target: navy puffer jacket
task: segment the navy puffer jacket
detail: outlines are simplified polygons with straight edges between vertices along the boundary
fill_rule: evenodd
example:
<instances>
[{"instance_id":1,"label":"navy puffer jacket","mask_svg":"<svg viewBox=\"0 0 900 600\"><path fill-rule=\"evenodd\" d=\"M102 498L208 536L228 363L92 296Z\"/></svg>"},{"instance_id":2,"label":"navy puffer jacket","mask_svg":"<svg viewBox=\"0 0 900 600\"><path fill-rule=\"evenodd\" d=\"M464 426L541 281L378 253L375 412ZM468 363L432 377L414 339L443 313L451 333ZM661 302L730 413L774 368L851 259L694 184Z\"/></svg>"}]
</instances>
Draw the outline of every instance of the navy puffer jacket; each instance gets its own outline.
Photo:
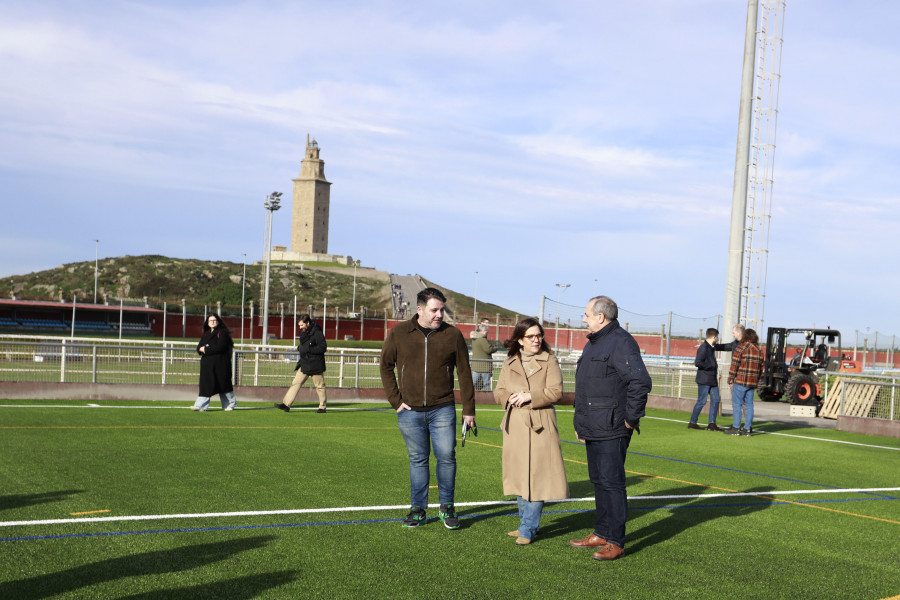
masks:
<instances>
[{"instance_id":1,"label":"navy puffer jacket","mask_svg":"<svg viewBox=\"0 0 900 600\"><path fill-rule=\"evenodd\" d=\"M602 329L588 336L588 342L578 362L576 373L576 381L574 426L579 439L593 441L609 440L629 436L630 432L625 426L625 420L637 431L640 419L644 416L647 397L652 387L652 382L641 357L638 345L632 336L614 319Z\"/></svg>"}]
</instances>

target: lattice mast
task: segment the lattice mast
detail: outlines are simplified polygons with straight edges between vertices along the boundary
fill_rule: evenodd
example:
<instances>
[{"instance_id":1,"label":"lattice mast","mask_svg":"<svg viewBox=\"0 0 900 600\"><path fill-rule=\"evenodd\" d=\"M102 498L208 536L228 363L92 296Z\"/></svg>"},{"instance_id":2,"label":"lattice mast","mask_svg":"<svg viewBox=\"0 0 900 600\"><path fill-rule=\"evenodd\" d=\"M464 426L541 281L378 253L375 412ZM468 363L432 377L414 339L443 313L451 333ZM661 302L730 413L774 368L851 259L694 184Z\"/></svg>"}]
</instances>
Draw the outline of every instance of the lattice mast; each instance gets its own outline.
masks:
<instances>
[{"instance_id":1,"label":"lattice mast","mask_svg":"<svg viewBox=\"0 0 900 600\"><path fill-rule=\"evenodd\" d=\"M751 153L749 167L747 193L747 209L744 236L743 266L741 281L741 322L762 334L764 324L769 236L771 219L774 177L774 164L783 37L784 0L760 0L759 21L756 39L756 71L754 85Z\"/></svg>"}]
</instances>

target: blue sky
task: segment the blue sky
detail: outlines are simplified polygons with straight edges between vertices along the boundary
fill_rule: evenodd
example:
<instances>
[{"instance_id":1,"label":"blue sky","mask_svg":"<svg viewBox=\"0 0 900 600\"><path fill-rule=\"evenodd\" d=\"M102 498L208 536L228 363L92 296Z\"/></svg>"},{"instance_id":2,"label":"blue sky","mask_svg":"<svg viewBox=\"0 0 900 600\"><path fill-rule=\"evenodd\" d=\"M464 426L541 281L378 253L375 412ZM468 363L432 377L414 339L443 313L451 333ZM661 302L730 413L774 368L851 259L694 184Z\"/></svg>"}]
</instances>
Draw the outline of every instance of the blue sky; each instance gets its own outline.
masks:
<instances>
[{"instance_id":1,"label":"blue sky","mask_svg":"<svg viewBox=\"0 0 900 600\"><path fill-rule=\"evenodd\" d=\"M262 254L266 192L291 192L309 132L319 143L332 189L329 251L361 259L364 265L402 274L417 273L459 291L477 296L525 313L536 312L541 295L556 298L556 283L570 283L562 301L581 305L597 289L634 313L706 317L723 311L746 2L727 0L671 0L515 2L217 2L115 1L96 3L7 0L0 5L0 181L5 213L0 225L0 277L93 259L97 238L101 257L148 254L223 260L258 260ZM787 0L765 315L768 325L833 327L900 335L897 298L900 101L900 4L885 1ZM274 244L290 245L289 209L275 214Z\"/></svg>"}]
</instances>

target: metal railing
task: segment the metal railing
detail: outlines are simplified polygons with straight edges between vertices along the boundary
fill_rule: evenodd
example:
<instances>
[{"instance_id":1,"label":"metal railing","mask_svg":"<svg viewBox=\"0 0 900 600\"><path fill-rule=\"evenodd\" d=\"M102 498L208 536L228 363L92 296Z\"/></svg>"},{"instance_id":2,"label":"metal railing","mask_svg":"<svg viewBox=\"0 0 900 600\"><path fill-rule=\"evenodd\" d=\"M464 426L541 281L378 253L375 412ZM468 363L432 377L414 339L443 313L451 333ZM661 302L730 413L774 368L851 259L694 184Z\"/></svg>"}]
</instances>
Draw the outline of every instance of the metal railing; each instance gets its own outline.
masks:
<instances>
[{"instance_id":1,"label":"metal railing","mask_svg":"<svg viewBox=\"0 0 900 600\"><path fill-rule=\"evenodd\" d=\"M0 338L0 382L42 382L173 385L198 383L200 361L193 343L178 342L126 344L108 340L96 341L38 338L28 340ZM820 376L826 407L836 392L840 397L840 414L896 420L900 418L900 375L829 373ZM232 352L234 384L240 386L287 386L292 379L297 358L296 350L270 346L261 348L239 347ZM326 353L326 387L376 389L381 387L379 353L365 350L335 349ZM694 400L697 396L696 368L690 365L648 361L646 365L653 382L653 394ZM576 361L562 357L559 362L563 377L563 392L575 392ZM491 359L493 389L499 376L502 359ZM840 378L843 384L836 388L835 379Z\"/></svg>"},{"instance_id":2,"label":"metal railing","mask_svg":"<svg viewBox=\"0 0 900 600\"><path fill-rule=\"evenodd\" d=\"M895 420L900 420L900 384L898 380L900 376L894 375L840 373L828 377L826 382L838 396L836 400L838 415ZM835 381L839 377L842 383L838 386L834 385ZM826 397L825 406L829 404L829 398L826 391Z\"/></svg>"}]
</instances>

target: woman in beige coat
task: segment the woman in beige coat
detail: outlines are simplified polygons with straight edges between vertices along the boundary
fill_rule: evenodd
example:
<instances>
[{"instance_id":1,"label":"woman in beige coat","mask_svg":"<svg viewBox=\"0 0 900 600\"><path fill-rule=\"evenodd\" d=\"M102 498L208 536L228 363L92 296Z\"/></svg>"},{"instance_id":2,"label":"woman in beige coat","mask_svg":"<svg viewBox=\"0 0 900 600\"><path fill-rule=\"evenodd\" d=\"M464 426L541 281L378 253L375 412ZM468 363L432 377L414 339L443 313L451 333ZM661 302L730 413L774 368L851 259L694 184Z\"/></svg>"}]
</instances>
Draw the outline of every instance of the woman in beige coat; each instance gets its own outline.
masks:
<instances>
[{"instance_id":1,"label":"woman in beige coat","mask_svg":"<svg viewBox=\"0 0 900 600\"><path fill-rule=\"evenodd\" d=\"M519 530L508 533L520 545L531 544L537 532L544 501L568 498L568 487L562 455L555 411L552 405L562 397L562 380L560 368L543 337L544 331L538 320L526 317L517 324L510 339L503 343L508 349L508 358L504 361L494 395L497 402L504 406L506 412L501 423L503 435L503 480L504 494L517 496L520 520Z\"/></svg>"}]
</instances>

